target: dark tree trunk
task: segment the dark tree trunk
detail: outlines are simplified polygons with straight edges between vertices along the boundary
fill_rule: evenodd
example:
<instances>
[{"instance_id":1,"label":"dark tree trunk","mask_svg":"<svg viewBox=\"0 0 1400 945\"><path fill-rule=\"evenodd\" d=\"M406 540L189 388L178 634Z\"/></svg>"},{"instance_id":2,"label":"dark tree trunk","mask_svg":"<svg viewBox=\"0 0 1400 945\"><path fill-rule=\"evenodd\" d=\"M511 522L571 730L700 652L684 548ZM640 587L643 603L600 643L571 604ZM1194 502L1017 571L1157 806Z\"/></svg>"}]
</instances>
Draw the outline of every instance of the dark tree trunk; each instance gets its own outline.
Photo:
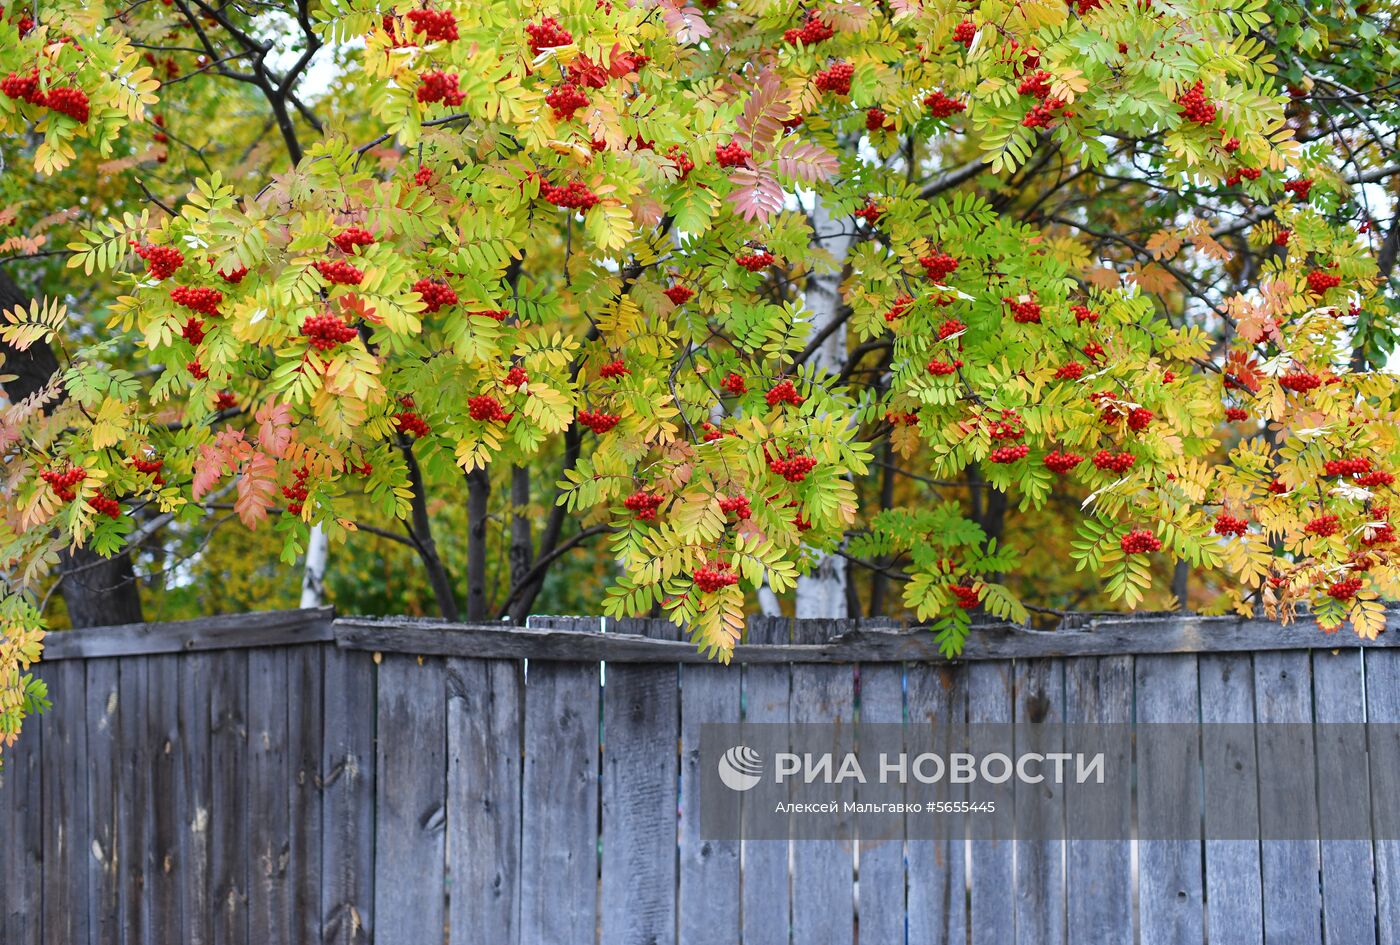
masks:
<instances>
[{"instance_id":1,"label":"dark tree trunk","mask_svg":"<svg viewBox=\"0 0 1400 945\"><path fill-rule=\"evenodd\" d=\"M459 611L452 580L438 553L433 535L427 505L426 487L410 441L401 434L399 441L400 451L404 457L412 493L411 507L412 511L411 522L405 525L429 579L440 615L443 619L454 622L459 619Z\"/></svg>"},{"instance_id":2,"label":"dark tree trunk","mask_svg":"<svg viewBox=\"0 0 1400 945\"><path fill-rule=\"evenodd\" d=\"M140 591L130 554L123 554L106 560L85 548L61 554L58 569L61 590L72 626L80 627L142 622ZM18 402L43 388L58 370L58 360L48 344L36 344L21 352L0 340L0 352L5 356L0 374L15 376L4 384L5 393L12 402ZM0 311L31 303L31 298L19 289L4 268L0 266ZM49 405L49 410L58 405L56 401Z\"/></svg>"},{"instance_id":3,"label":"dark tree trunk","mask_svg":"<svg viewBox=\"0 0 1400 945\"><path fill-rule=\"evenodd\" d=\"M488 471L478 468L467 475L468 491L467 619L471 621L481 621L487 618L486 582L488 501L490 490L490 481Z\"/></svg>"},{"instance_id":4,"label":"dark tree trunk","mask_svg":"<svg viewBox=\"0 0 1400 945\"><path fill-rule=\"evenodd\" d=\"M510 588L519 587L533 562L533 540L531 524L527 509L530 499L530 474L528 468L521 466L512 466L510 499L511 505L509 559Z\"/></svg>"}]
</instances>

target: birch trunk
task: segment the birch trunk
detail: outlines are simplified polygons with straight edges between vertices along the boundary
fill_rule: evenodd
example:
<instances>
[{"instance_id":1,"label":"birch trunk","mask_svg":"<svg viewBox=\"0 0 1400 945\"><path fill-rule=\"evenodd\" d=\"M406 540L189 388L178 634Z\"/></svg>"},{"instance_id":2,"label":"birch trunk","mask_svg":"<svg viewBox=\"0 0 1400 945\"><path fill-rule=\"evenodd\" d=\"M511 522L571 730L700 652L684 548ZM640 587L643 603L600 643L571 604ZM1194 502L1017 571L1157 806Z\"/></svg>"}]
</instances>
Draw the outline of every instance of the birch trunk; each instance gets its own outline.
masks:
<instances>
[{"instance_id":1,"label":"birch trunk","mask_svg":"<svg viewBox=\"0 0 1400 945\"><path fill-rule=\"evenodd\" d=\"M325 531L320 525L312 526L306 552L300 601L300 608L314 608L323 606L325 599L324 583L328 560L328 541Z\"/></svg>"}]
</instances>

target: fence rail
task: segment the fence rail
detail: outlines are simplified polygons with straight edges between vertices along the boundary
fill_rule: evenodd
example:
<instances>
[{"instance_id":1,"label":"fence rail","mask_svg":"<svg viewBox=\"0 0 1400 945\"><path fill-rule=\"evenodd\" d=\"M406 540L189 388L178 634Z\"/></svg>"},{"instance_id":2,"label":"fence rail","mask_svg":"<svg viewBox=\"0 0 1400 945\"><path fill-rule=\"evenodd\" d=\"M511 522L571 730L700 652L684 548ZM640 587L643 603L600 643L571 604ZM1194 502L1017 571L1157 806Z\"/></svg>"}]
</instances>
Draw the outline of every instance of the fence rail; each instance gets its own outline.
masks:
<instances>
[{"instance_id":1,"label":"fence rail","mask_svg":"<svg viewBox=\"0 0 1400 945\"><path fill-rule=\"evenodd\" d=\"M1069 632L979 628L959 664L939 660L927 632L826 621L753 620L731 667L708 664L664 622L537 617L528 628L335 618L323 609L51 634L39 672L49 683L54 709L27 726L0 779L0 941L6 945L85 943L452 943L507 945L768 945L855 945L1131 943L1378 943L1400 942L1400 842L1387 839L1332 841L939 841L908 838L860 847L833 841L714 840L703 835L697 806L701 725L877 721L914 726L951 720L1015 722L1400 722L1400 660L1394 627L1375 641L1319 636L1315 627L1175 617L1099 621ZM1331 777L1368 778L1364 772L1319 772L1312 789L1325 804ZM1162 759L1136 759L1140 779ZM1245 765L1255 746L1238 745Z\"/></svg>"}]
</instances>

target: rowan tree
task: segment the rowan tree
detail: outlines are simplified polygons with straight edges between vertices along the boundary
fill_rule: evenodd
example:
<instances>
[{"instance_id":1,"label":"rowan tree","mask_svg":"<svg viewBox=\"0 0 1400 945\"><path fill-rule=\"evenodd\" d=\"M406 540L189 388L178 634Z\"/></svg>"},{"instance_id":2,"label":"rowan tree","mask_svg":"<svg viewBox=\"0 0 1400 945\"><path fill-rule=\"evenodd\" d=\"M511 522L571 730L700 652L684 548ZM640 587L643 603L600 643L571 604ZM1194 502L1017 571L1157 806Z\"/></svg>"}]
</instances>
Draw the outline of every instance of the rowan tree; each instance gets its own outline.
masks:
<instances>
[{"instance_id":1,"label":"rowan tree","mask_svg":"<svg viewBox=\"0 0 1400 945\"><path fill-rule=\"evenodd\" d=\"M1075 533L1069 555L1115 605L1135 607L1176 561L1208 586L1216 609L1287 617L1307 605L1324 628L1378 634L1397 576L1390 508L1397 461L1395 377L1380 370L1395 337L1387 286L1395 261L1393 120L1385 117L1389 9L1311 16L1260 0L817 3L658 0L416 5L350 0L249 7L189 0L111 8L60 1L0 22L0 124L30 168L8 214L21 231L6 244L53 288L8 311L0 333L12 360L56 348L60 369L5 412L3 663L0 740L43 695L22 672L40 653L41 592L62 548L118 556L170 526L198 531L230 519L277 534L284 562L296 561L314 524L338 542L385 536L414 550L443 617L528 614L550 567L576 549L617 565L599 610L612 616L664 611L714 657L728 656L757 594L786 595L805 573L838 593L821 607L913 613L956 655L975 611L1025 622L1027 582L1006 518L1053 513ZM444 503L466 512L465 594L432 535Z\"/></svg>"}]
</instances>

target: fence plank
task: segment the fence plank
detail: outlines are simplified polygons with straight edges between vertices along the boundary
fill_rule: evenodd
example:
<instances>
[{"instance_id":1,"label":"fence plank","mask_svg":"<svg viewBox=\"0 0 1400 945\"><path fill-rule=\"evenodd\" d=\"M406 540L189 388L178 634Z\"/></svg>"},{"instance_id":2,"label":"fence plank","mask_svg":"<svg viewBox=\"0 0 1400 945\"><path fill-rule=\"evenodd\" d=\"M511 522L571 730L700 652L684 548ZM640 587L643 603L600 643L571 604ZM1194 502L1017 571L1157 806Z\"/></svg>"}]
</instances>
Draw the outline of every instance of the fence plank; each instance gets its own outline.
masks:
<instances>
[{"instance_id":1,"label":"fence plank","mask_svg":"<svg viewBox=\"0 0 1400 945\"><path fill-rule=\"evenodd\" d=\"M1144 839L1139 843L1139 910L1142 945L1200 945L1204 933L1200 840ZM1169 746L1161 739L1139 747L1138 784L1179 785L1180 792L1169 798L1162 787L1139 793L1139 822L1150 825L1156 817L1164 823L1190 822L1201 815L1197 785L1182 773L1199 770L1199 751L1176 740ZM1199 717L1197 661L1193 656L1138 656L1135 667L1137 719L1139 723L1196 723ZM1157 810L1153 805L1160 802L1166 807Z\"/></svg>"},{"instance_id":2,"label":"fence plank","mask_svg":"<svg viewBox=\"0 0 1400 945\"><path fill-rule=\"evenodd\" d=\"M210 898L214 908L212 938L215 945L248 945L248 911L250 872L248 863L250 804L248 772L248 730L249 654L246 650L218 653L213 666L209 695L211 718L211 744L210 869L209 882Z\"/></svg>"},{"instance_id":3,"label":"fence plank","mask_svg":"<svg viewBox=\"0 0 1400 945\"><path fill-rule=\"evenodd\" d=\"M790 938L791 891L789 881L789 841L783 840L745 839L742 844L743 867L742 882L742 928L744 945L788 945ZM745 666L743 672L744 723L759 725L784 725L789 722L791 686L790 668L784 666ZM753 617L747 623L748 640L755 645L779 645L788 643L792 621L779 617ZM747 812L748 796L741 803L741 812Z\"/></svg>"},{"instance_id":4,"label":"fence plank","mask_svg":"<svg viewBox=\"0 0 1400 945\"><path fill-rule=\"evenodd\" d=\"M211 874L209 841L212 810L211 757L209 753L212 732L210 697L213 669L218 654L199 653L178 657L178 705L176 727L180 746L177 773L181 787L180 797L177 878L185 945L208 945L212 940L212 909L208 879Z\"/></svg>"},{"instance_id":5,"label":"fence plank","mask_svg":"<svg viewBox=\"0 0 1400 945\"><path fill-rule=\"evenodd\" d=\"M1002 945L1015 940L1015 875L1013 867L1013 841L978 838L978 820L971 818L971 865L969 926L973 945ZM1010 723L1013 719L1011 663L977 663L968 668L968 718L970 723ZM994 751L1009 754L1013 747L1009 740L989 739L984 732L980 737L974 732L973 752L982 754Z\"/></svg>"},{"instance_id":6,"label":"fence plank","mask_svg":"<svg viewBox=\"0 0 1400 945\"><path fill-rule=\"evenodd\" d=\"M966 846L964 833L929 838L930 822L927 814L910 814L917 822L908 824L908 863L907 924L909 945L963 945L967 940ZM907 708L909 736L913 743L932 725L936 733L933 744L941 749L948 745L951 733L966 726L968 667L913 662L907 666ZM937 801L961 801L967 796L963 785L951 785L945 777L935 786L931 797ZM910 786L909 795L923 803L928 799L918 788ZM934 828L941 828L941 822L933 821Z\"/></svg>"},{"instance_id":7,"label":"fence plank","mask_svg":"<svg viewBox=\"0 0 1400 945\"><path fill-rule=\"evenodd\" d=\"M595 941L597 923L599 728L600 724L599 669L596 663L533 661L527 666L521 870L520 941L586 945ZM590 618L552 618L555 629L594 628L598 622Z\"/></svg>"},{"instance_id":8,"label":"fence plank","mask_svg":"<svg viewBox=\"0 0 1400 945\"><path fill-rule=\"evenodd\" d=\"M45 941L58 943L87 942L87 813L86 728L85 717L86 689L85 673L81 662L42 667L52 705L42 720L45 730L41 745L41 769L44 794L42 832L42 874L43 896L43 924Z\"/></svg>"},{"instance_id":9,"label":"fence plank","mask_svg":"<svg viewBox=\"0 0 1400 945\"><path fill-rule=\"evenodd\" d=\"M1065 847L1063 839L1028 839L1017 842L1016 869L1016 942L1028 945L1063 945L1066 940L1066 908L1063 859ZM1014 673L1016 753L1033 752L1044 754L1063 751L1063 734L1051 735L1039 727L1043 725L1063 726L1064 719L1064 663L1059 660L1022 660L1015 663ZM1063 836L1065 811L1063 788L1048 778L1038 784L1016 783L1015 788L1018 836L1051 838Z\"/></svg>"},{"instance_id":10,"label":"fence plank","mask_svg":"<svg viewBox=\"0 0 1400 945\"><path fill-rule=\"evenodd\" d=\"M1350 767L1365 753L1364 730L1359 724L1365 721L1364 667L1360 650L1336 652L1316 651L1312 652L1313 704L1315 708L1315 737L1318 754L1318 771L1326 773L1325 799L1320 808L1321 860L1324 934L1327 945L1364 945L1375 941L1377 917L1376 891L1372 839L1328 839L1328 811L1371 810L1372 802L1368 779L1351 776Z\"/></svg>"},{"instance_id":11,"label":"fence plank","mask_svg":"<svg viewBox=\"0 0 1400 945\"><path fill-rule=\"evenodd\" d=\"M858 849L856 905L860 942L877 945L903 942L906 911L905 839L902 822L896 830L877 836L861 835ZM858 668L858 691L860 726L877 725L882 732L902 725L904 717L903 666L899 664L864 664ZM857 785L856 790L859 801L861 787Z\"/></svg>"},{"instance_id":12,"label":"fence plank","mask_svg":"<svg viewBox=\"0 0 1400 945\"><path fill-rule=\"evenodd\" d=\"M62 660L161 654L307 644L334 641L333 608L226 614L181 621L86 628L51 634L44 641L44 661L50 663Z\"/></svg>"},{"instance_id":13,"label":"fence plank","mask_svg":"<svg viewBox=\"0 0 1400 945\"><path fill-rule=\"evenodd\" d=\"M321 942L320 899L322 860L320 837L322 829L322 796L319 778L322 752L323 678L321 654L316 646L288 647L288 676L287 709L289 778L284 789L290 827L288 841L288 870L291 935L295 945L314 945Z\"/></svg>"},{"instance_id":14,"label":"fence plank","mask_svg":"<svg viewBox=\"0 0 1400 945\"><path fill-rule=\"evenodd\" d=\"M740 845L738 841L705 839L701 834L700 790L703 776L699 769L701 729L705 723L739 724L741 720L741 668L732 666L686 666L681 669L680 805L679 846L679 928L684 945L735 945L740 939Z\"/></svg>"},{"instance_id":15,"label":"fence plank","mask_svg":"<svg viewBox=\"0 0 1400 945\"><path fill-rule=\"evenodd\" d=\"M677 666L607 665L603 697L602 868L601 905L601 941L623 945L665 945L676 940L677 758L679 711ZM676 626L665 620L631 621L617 621L617 631L639 633L650 638L677 639Z\"/></svg>"},{"instance_id":16,"label":"fence plank","mask_svg":"<svg viewBox=\"0 0 1400 945\"><path fill-rule=\"evenodd\" d=\"M1306 764L1307 776L1297 778L1298 809L1282 813L1265 804L1260 813L1265 836L1275 833L1269 828L1270 818L1296 820L1302 811L1311 811L1313 826L1310 840L1262 840L1261 847L1264 923L1268 940L1307 945L1321 942L1319 874L1320 862L1316 828L1316 794L1311 737L1290 738L1288 733L1265 725L1256 737L1262 771L1270 771L1269 757L1287 758L1286 771L1300 774ZM1256 716L1259 723L1307 723L1312 721L1312 692L1309 653L1259 653L1254 656Z\"/></svg>"},{"instance_id":17,"label":"fence plank","mask_svg":"<svg viewBox=\"0 0 1400 945\"><path fill-rule=\"evenodd\" d=\"M46 945L42 920L43 879L41 869L43 850L42 810L43 787L41 767L45 720L31 717L24 726L20 738L4 751L4 770L0 775L0 871L0 942L9 945Z\"/></svg>"},{"instance_id":18,"label":"fence plank","mask_svg":"<svg viewBox=\"0 0 1400 945\"><path fill-rule=\"evenodd\" d=\"M87 816L89 836L82 845L87 866L89 899L87 907L89 934L92 945L120 945L122 933L120 919L120 864L117 845L118 771L121 762L118 737L120 705L119 694L119 665L116 659L96 659L85 662L86 685L87 785Z\"/></svg>"},{"instance_id":19,"label":"fence plank","mask_svg":"<svg viewBox=\"0 0 1400 945\"><path fill-rule=\"evenodd\" d=\"M1367 722L1369 739L1373 750L1370 756L1370 764L1376 766L1388 759L1400 758L1400 738L1395 725L1400 724L1400 651L1369 651L1364 654ZM1382 943L1400 942L1400 840L1390 831L1377 835L1374 847L1378 912L1378 940ZM1378 779L1387 784L1393 783L1393 772L1377 774L1378 768L1373 767L1371 776L1373 783ZM1373 815L1373 823L1395 825L1395 816L1383 818ZM1382 737L1389 738L1389 744L1381 744Z\"/></svg>"},{"instance_id":20,"label":"fence plank","mask_svg":"<svg viewBox=\"0 0 1400 945\"><path fill-rule=\"evenodd\" d=\"M365 707L377 704L375 665L369 655L327 647L322 649L324 708L321 777L322 790L321 881L321 934L327 945L367 945L373 933L374 876L375 718Z\"/></svg>"},{"instance_id":21,"label":"fence plank","mask_svg":"<svg viewBox=\"0 0 1400 945\"><path fill-rule=\"evenodd\" d=\"M444 934L444 894L446 795L446 694L442 661L387 654L378 668L378 695L374 928L378 937L409 943L441 942Z\"/></svg>"},{"instance_id":22,"label":"fence plank","mask_svg":"<svg viewBox=\"0 0 1400 945\"><path fill-rule=\"evenodd\" d=\"M179 850L182 831L181 818L185 800L180 777L180 757L184 749L178 733L179 677L179 657L170 654L149 657L147 701L144 712L145 730L150 759L149 795L146 800L151 845L147 851L147 891L143 901L148 910L145 941L157 944L182 940L184 923L180 905L180 871L184 868Z\"/></svg>"},{"instance_id":23,"label":"fence plank","mask_svg":"<svg viewBox=\"0 0 1400 945\"><path fill-rule=\"evenodd\" d=\"M119 717L119 758L117 768L117 812L116 829L120 875L121 922L125 943L149 942L148 872L153 846L151 772L153 747L147 728L149 714L147 705L149 657L130 657L121 660L119 668L119 702L122 707Z\"/></svg>"},{"instance_id":24,"label":"fence plank","mask_svg":"<svg viewBox=\"0 0 1400 945\"><path fill-rule=\"evenodd\" d=\"M854 941L853 846L846 840L794 839L792 862L792 928L795 942L821 942L836 945ZM833 752L839 747L834 738L854 723L854 673L851 665L796 665L792 667L791 721L796 724L825 723L831 725ZM804 620L793 624L794 643L818 645L846 628L847 621ZM853 786L840 786L832 799L853 800Z\"/></svg>"},{"instance_id":25,"label":"fence plank","mask_svg":"<svg viewBox=\"0 0 1400 945\"><path fill-rule=\"evenodd\" d=\"M1118 825L1120 839L1070 839L1066 855L1066 922L1074 937L1107 942L1130 941L1133 930L1133 873L1131 839L1131 782L1120 778L1121 793L1116 803L1123 813ZM1128 656L1080 658L1065 662L1066 722L1071 725L1127 725L1132 722L1134 677L1133 658ZM1085 808L1081 795L1071 792L1067 797L1066 815L1069 825L1098 815L1098 811ZM1131 747L1125 744L1104 761L1109 771L1126 771L1132 764Z\"/></svg>"},{"instance_id":26,"label":"fence plank","mask_svg":"<svg viewBox=\"0 0 1400 945\"><path fill-rule=\"evenodd\" d=\"M288 875L290 823L286 795L291 769L288 754L288 701L294 697L289 688L287 648L256 650L249 653L248 774L251 808L249 843L249 942L273 945L292 945L291 903Z\"/></svg>"},{"instance_id":27,"label":"fence plank","mask_svg":"<svg viewBox=\"0 0 1400 945\"><path fill-rule=\"evenodd\" d=\"M448 784L447 858L450 881L450 945L519 945L521 734L521 666L517 661L453 660L447 663L448 694L447 715Z\"/></svg>"},{"instance_id":28,"label":"fence plank","mask_svg":"<svg viewBox=\"0 0 1400 945\"><path fill-rule=\"evenodd\" d=\"M1230 830L1244 830L1259 823L1257 792L1233 788L1239 783L1254 784L1259 776L1253 732L1233 726L1255 722L1253 664L1250 655L1201 656L1198 669L1203 724L1204 793L1206 798L1237 797L1243 803L1225 810L1217 803L1207 803L1204 807L1207 929L1210 942L1231 945L1261 945L1264 941L1260 848L1256 839L1210 839Z\"/></svg>"}]
</instances>

